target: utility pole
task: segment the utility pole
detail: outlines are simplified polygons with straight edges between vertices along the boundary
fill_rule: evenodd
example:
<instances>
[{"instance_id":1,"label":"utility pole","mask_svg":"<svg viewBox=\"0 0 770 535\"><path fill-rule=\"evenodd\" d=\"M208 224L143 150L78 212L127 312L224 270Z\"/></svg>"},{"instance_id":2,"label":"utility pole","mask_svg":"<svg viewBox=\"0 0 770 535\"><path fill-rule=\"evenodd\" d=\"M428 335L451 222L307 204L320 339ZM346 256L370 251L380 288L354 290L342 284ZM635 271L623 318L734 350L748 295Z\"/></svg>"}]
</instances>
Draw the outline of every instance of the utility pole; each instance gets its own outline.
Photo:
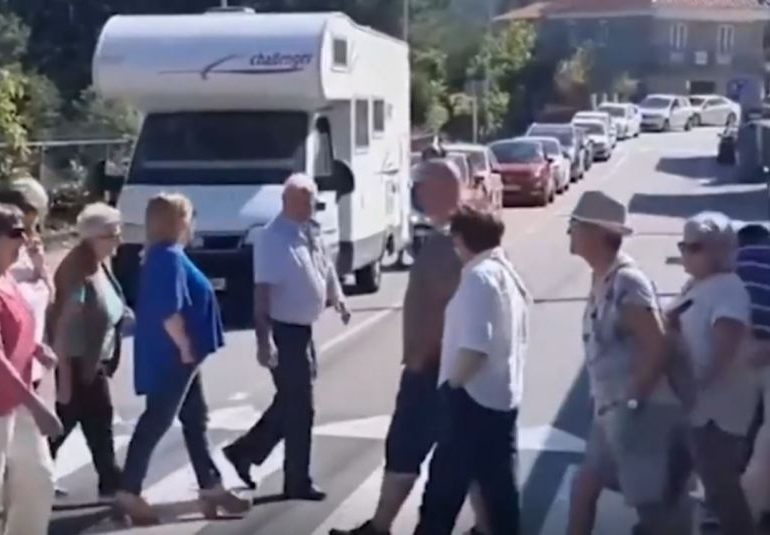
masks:
<instances>
[{"instance_id":1,"label":"utility pole","mask_svg":"<svg viewBox=\"0 0 770 535\"><path fill-rule=\"evenodd\" d=\"M402 37L405 42L409 42L410 26L410 6L411 0L403 0L402 28L403 35Z\"/></svg>"},{"instance_id":2,"label":"utility pole","mask_svg":"<svg viewBox=\"0 0 770 535\"><path fill-rule=\"evenodd\" d=\"M227 8L229 7L228 2L228 0L221 0L221 7L223 8Z\"/></svg>"},{"instance_id":3,"label":"utility pole","mask_svg":"<svg viewBox=\"0 0 770 535\"><path fill-rule=\"evenodd\" d=\"M489 112L490 106L491 83L490 70L491 72L490 55L487 53L485 61L484 95L485 123L487 136L491 129L491 120ZM492 35L493 28L494 8L494 0L484 0L486 3L487 11L486 32L488 36Z\"/></svg>"}]
</instances>

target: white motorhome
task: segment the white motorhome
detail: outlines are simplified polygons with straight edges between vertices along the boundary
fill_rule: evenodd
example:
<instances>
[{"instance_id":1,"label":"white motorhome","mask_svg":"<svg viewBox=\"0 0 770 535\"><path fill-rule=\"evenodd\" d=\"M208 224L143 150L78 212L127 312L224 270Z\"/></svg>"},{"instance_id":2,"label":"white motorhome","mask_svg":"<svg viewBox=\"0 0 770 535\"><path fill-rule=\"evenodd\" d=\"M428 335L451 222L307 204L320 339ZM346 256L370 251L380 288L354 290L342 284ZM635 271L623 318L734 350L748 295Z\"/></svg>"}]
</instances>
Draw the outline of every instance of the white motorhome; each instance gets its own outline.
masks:
<instances>
[{"instance_id":1,"label":"white motorhome","mask_svg":"<svg viewBox=\"0 0 770 535\"><path fill-rule=\"evenodd\" d=\"M320 191L316 217L325 243L336 256L340 276L354 272L359 289L373 293L380 285L382 257L408 246L410 205L409 189L410 139L408 46L403 42L358 25L342 13L257 14L247 11L238 13L218 12L188 15L114 16L107 22L98 41L93 64L94 83L101 96L130 102L145 115L119 205L125 221L122 245L115 260L116 272L132 293L144 236L144 212L148 199L159 192L178 191L190 196L196 208L196 235L189 251L224 298L242 306L251 291L251 245L257 232L281 210L282 183L292 171L303 171L316 179Z\"/></svg>"}]
</instances>

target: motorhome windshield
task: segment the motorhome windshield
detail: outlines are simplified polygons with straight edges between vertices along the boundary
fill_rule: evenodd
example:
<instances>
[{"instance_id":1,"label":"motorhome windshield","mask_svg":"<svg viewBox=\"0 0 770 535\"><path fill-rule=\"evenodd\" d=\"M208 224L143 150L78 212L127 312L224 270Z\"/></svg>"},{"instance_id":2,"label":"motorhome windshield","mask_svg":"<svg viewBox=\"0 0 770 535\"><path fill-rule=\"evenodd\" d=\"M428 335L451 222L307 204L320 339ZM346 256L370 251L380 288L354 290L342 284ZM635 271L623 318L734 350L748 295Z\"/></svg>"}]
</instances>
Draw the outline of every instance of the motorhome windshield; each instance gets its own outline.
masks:
<instances>
[{"instance_id":1,"label":"motorhome windshield","mask_svg":"<svg viewBox=\"0 0 770 535\"><path fill-rule=\"evenodd\" d=\"M168 185L183 184L281 184L291 171L305 171L305 144L309 124L307 114L299 112L245 112L192 112L150 115L145 120L138 143L129 181L135 183Z\"/></svg>"}]
</instances>

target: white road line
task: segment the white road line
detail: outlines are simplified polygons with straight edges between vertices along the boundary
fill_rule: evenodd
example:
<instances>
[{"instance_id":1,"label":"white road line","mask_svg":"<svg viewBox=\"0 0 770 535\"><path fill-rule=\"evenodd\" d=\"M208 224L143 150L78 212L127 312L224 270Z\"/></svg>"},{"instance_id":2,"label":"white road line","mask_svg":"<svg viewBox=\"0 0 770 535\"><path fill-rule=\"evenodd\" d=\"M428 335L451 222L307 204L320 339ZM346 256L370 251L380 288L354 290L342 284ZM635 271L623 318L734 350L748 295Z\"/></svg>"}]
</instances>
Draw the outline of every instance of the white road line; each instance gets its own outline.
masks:
<instances>
[{"instance_id":1,"label":"white road line","mask_svg":"<svg viewBox=\"0 0 770 535\"><path fill-rule=\"evenodd\" d=\"M389 315L397 311L400 304L396 303L368 318L348 328L343 332L320 346L319 351L321 353L327 352L362 332L385 318Z\"/></svg>"},{"instance_id":2,"label":"white road line","mask_svg":"<svg viewBox=\"0 0 770 535\"><path fill-rule=\"evenodd\" d=\"M78 427L70 435L59 450L55 464L55 476L57 480L61 480L73 474L83 468L91 464L91 454L82 431ZM130 440L130 436L126 435L119 435L114 438L116 452L127 445Z\"/></svg>"}]
</instances>

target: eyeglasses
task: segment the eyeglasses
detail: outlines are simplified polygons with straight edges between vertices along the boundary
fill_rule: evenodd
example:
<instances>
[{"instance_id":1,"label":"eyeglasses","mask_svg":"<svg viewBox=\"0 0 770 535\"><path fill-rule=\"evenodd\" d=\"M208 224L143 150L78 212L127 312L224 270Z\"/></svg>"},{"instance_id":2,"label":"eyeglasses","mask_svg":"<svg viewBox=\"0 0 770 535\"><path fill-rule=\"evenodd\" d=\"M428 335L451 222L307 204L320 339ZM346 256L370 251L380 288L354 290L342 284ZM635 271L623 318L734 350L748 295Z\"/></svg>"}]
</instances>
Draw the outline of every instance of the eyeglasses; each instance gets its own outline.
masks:
<instances>
[{"instance_id":1,"label":"eyeglasses","mask_svg":"<svg viewBox=\"0 0 770 535\"><path fill-rule=\"evenodd\" d=\"M704 244L700 242L689 242L683 241L678 243L678 248L682 254L697 254L703 251L704 247Z\"/></svg>"}]
</instances>

